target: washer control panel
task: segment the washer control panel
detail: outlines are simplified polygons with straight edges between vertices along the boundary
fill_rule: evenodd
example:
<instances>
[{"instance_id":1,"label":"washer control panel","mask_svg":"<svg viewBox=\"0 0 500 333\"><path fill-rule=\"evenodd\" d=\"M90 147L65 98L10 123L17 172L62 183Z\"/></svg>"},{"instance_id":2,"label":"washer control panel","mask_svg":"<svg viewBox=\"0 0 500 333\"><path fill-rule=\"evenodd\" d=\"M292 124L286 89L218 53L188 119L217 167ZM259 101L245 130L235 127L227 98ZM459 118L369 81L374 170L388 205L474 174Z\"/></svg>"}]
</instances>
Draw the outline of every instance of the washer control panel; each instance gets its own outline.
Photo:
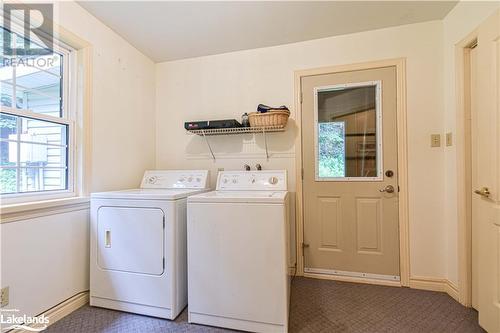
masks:
<instances>
[{"instance_id":1,"label":"washer control panel","mask_svg":"<svg viewBox=\"0 0 500 333\"><path fill-rule=\"evenodd\" d=\"M141 188L157 188L161 189L176 188L197 189L198 188L208 188L208 170L146 170L141 183Z\"/></svg>"},{"instance_id":2,"label":"washer control panel","mask_svg":"<svg viewBox=\"0 0 500 333\"><path fill-rule=\"evenodd\" d=\"M232 190L265 191L269 190L280 191L287 191L287 174L286 170L267 170L265 171L222 171L218 173L217 190Z\"/></svg>"}]
</instances>

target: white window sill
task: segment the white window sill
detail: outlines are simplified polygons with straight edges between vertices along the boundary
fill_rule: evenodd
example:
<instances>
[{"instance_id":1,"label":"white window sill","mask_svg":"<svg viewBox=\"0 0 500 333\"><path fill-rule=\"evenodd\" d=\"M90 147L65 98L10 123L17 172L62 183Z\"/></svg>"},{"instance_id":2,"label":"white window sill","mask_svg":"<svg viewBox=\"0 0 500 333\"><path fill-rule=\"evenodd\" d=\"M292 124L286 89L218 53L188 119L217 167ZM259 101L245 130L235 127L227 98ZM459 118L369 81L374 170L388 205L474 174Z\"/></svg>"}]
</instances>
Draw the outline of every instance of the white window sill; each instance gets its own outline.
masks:
<instances>
[{"instance_id":1,"label":"white window sill","mask_svg":"<svg viewBox=\"0 0 500 333\"><path fill-rule=\"evenodd\" d=\"M38 211L57 210L76 206L80 207L88 207L91 198L87 197L80 196L78 197L74 197L58 199L47 200L24 203L10 204L1 206L1 216L2 222L5 218L8 220L10 216L15 215L17 216L22 215L29 215L37 212Z\"/></svg>"}]
</instances>

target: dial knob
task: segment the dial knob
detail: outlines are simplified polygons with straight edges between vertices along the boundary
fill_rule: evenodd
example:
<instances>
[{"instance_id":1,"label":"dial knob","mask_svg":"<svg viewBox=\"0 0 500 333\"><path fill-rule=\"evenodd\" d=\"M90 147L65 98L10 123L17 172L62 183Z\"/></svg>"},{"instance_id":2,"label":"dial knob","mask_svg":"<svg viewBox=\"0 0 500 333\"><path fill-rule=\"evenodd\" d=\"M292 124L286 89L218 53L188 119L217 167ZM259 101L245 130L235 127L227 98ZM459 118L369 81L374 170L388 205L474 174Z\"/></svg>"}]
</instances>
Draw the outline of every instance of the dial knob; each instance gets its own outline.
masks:
<instances>
[{"instance_id":1,"label":"dial knob","mask_svg":"<svg viewBox=\"0 0 500 333\"><path fill-rule=\"evenodd\" d=\"M194 179L191 177L190 177L188 178L188 182L190 182Z\"/></svg>"},{"instance_id":2,"label":"dial knob","mask_svg":"<svg viewBox=\"0 0 500 333\"><path fill-rule=\"evenodd\" d=\"M228 179L226 178L224 178L223 181L224 184L227 184L228 183Z\"/></svg>"},{"instance_id":3,"label":"dial knob","mask_svg":"<svg viewBox=\"0 0 500 333\"><path fill-rule=\"evenodd\" d=\"M148 178L147 182L150 184L155 184L157 182L157 178L156 176L152 176Z\"/></svg>"},{"instance_id":4,"label":"dial knob","mask_svg":"<svg viewBox=\"0 0 500 333\"><path fill-rule=\"evenodd\" d=\"M278 178L273 176L274 177L270 177L269 179L269 183L273 185L277 184L278 182Z\"/></svg>"},{"instance_id":5,"label":"dial knob","mask_svg":"<svg viewBox=\"0 0 500 333\"><path fill-rule=\"evenodd\" d=\"M235 185L237 183L237 179L233 179L232 181Z\"/></svg>"}]
</instances>

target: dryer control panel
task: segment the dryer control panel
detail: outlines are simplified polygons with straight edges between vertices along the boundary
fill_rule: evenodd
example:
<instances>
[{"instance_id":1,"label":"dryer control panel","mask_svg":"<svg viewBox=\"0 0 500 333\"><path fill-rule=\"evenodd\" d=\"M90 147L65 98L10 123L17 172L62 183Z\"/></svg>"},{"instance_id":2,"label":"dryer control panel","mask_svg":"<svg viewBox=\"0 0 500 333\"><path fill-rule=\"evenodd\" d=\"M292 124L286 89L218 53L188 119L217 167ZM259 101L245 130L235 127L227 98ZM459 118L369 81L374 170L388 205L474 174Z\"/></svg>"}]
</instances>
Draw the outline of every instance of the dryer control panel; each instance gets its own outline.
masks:
<instances>
[{"instance_id":1,"label":"dryer control panel","mask_svg":"<svg viewBox=\"0 0 500 333\"><path fill-rule=\"evenodd\" d=\"M146 170L141 183L141 188L145 188L149 189L153 188L164 189L174 188L199 189L208 188L208 170Z\"/></svg>"},{"instance_id":2,"label":"dryer control panel","mask_svg":"<svg viewBox=\"0 0 500 333\"><path fill-rule=\"evenodd\" d=\"M286 170L266 170L264 171L222 171L218 173L217 190L227 190L250 191L287 191L287 174Z\"/></svg>"}]
</instances>

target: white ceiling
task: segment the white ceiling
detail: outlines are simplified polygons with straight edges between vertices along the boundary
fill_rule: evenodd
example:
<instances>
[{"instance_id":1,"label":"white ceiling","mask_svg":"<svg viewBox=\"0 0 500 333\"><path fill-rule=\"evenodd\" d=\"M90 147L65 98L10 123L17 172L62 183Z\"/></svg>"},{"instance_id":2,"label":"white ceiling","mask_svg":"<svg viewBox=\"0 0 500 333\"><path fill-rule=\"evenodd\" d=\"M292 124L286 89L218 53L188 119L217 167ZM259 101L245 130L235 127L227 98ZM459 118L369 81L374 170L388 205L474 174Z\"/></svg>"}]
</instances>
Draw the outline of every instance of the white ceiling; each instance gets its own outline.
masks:
<instances>
[{"instance_id":1,"label":"white ceiling","mask_svg":"<svg viewBox=\"0 0 500 333\"><path fill-rule=\"evenodd\" d=\"M456 1L362 1L348 1L316 2L309 1L241 2L207 2L127 1L80 1L79 4L153 60L159 62L283 44L412 23L441 19L456 5Z\"/></svg>"}]
</instances>

